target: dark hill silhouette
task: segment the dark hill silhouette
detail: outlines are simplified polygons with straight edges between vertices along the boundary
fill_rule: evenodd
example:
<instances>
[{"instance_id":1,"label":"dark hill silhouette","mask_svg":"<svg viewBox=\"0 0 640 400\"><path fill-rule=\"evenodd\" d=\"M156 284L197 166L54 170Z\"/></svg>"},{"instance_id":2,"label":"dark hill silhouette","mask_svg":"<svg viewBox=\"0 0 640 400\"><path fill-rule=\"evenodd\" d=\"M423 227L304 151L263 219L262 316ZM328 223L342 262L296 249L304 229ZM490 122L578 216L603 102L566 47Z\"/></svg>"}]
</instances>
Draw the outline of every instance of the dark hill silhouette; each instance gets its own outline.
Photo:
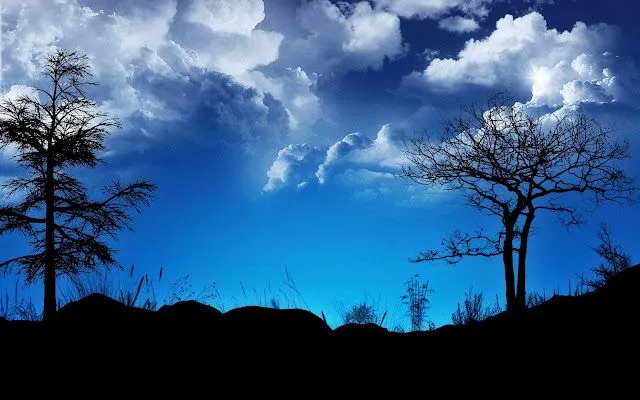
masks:
<instances>
[{"instance_id":1,"label":"dark hill silhouette","mask_svg":"<svg viewBox=\"0 0 640 400\"><path fill-rule=\"evenodd\" d=\"M388 335L389 331L385 328L373 323L360 324L352 323L348 323L337 328L332 332L334 336L341 337L383 337Z\"/></svg>"},{"instance_id":2,"label":"dark hill silhouette","mask_svg":"<svg viewBox=\"0 0 640 400\"><path fill-rule=\"evenodd\" d=\"M220 323L222 317L222 313L214 307L191 300L177 302L172 305L165 305L160 308L157 313L161 320L164 320L174 322L199 322Z\"/></svg>"},{"instance_id":3,"label":"dark hill silhouette","mask_svg":"<svg viewBox=\"0 0 640 400\"><path fill-rule=\"evenodd\" d=\"M54 321L58 323L95 323L138 322L149 319L151 311L146 310L134 307L129 307L124 304L109 297L95 293L89 295L78 301L74 301L67 304L62 307L56 312Z\"/></svg>"},{"instance_id":4,"label":"dark hill silhouette","mask_svg":"<svg viewBox=\"0 0 640 400\"><path fill-rule=\"evenodd\" d=\"M210 306L193 301L185 301L163 307L155 312L126 306L110 298L94 294L60 308L51 322L6 321L0 320L0 343L18 348L22 345L33 348L53 339L61 349L102 349L106 354L114 356L120 352L159 351L176 354L200 354L204 352L236 351L247 348L290 349L296 347L296 357L303 359L310 357L329 357L317 344L324 340L348 339L350 351L341 354L352 354L355 348L366 352L368 339L389 339L396 343L397 338L417 338L421 344L417 349L426 353L432 349L451 348L441 345L444 341L458 347L473 343L484 343L477 348L490 348L486 339L495 338L510 339L535 338L536 342L575 347L575 340L590 340L590 350L596 344L615 343L620 337L633 338L640 334L640 264L622 272L598 290L577 297L555 296L516 319L505 313L499 314L484 321L466 326L444 326L432 331L411 333L394 333L373 324L363 325L348 324L331 330L321 318L307 311L298 309L282 310L253 306L237 308L224 313ZM302 351L300 345L315 352ZM279 340L285 347L276 346ZM405 352L392 352L386 354L401 354Z\"/></svg>"},{"instance_id":5,"label":"dark hill silhouette","mask_svg":"<svg viewBox=\"0 0 640 400\"><path fill-rule=\"evenodd\" d=\"M276 309L254 306L247 306L231 310L223 314L223 320L225 333L233 335L268 336L279 336L285 338L315 338L327 336L331 330L329 326L320 318L308 311L297 309Z\"/></svg>"}]
</instances>

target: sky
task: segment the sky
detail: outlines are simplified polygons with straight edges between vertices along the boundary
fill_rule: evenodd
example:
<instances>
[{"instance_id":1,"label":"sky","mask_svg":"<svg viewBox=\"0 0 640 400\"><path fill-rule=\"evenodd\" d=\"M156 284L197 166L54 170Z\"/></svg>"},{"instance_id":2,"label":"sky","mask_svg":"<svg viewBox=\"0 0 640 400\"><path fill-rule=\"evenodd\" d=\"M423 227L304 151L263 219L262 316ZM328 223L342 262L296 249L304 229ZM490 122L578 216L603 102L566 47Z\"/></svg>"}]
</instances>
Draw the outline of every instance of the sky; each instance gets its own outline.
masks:
<instances>
[{"instance_id":1,"label":"sky","mask_svg":"<svg viewBox=\"0 0 640 400\"><path fill-rule=\"evenodd\" d=\"M325 316L336 326L340 308L367 299L388 312L390 324L407 324L401 302L406 280L416 273L434 289L428 316L436 325L446 324L468 288L504 302L504 278L500 259L469 258L454 266L407 262L422 250L436 247L453 229L497 228L498 222L464 205L462 194L416 184L398 177L406 164L402 138L421 132L438 134L445 119L459 115L461 107L483 102L498 90L508 89L516 102L544 114L581 109L604 124L614 124L616 138L630 140L632 157L623 163L628 175L640 177L640 26L636 21L640 6L625 0L378 0L341 2L318 0L2 0L0 97L12 98L44 83L39 73L43 58L58 46L88 54L98 87L89 92L103 110L122 121L122 128L112 132L107 141L107 167L77 173L97 196L101 185L117 178L125 182L138 178L151 180L159 186L151 206L135 219L133 232L123 232L114 244L119 262L155 274L161 266L166 274L161 288L187 274L195 288L215 282L228 307L255 302L267 292L278 294L288 271L305 299L297 303ZM640 258L640 206L604 205L590 215L584 226L567 230L551 215L542 214L535 222L528 260L528 291L567 291L581 273L600 262L594 252L597 225L604 221L635 262ZM28 252L21 236L0 236L0 260ZM6 151L0 154L0 180L20 174ZM41 282L24 289L38 304L42 299ZM0 287L10 287L17 277L10 275L0 280Z\"/></svg>"}]
</instances>

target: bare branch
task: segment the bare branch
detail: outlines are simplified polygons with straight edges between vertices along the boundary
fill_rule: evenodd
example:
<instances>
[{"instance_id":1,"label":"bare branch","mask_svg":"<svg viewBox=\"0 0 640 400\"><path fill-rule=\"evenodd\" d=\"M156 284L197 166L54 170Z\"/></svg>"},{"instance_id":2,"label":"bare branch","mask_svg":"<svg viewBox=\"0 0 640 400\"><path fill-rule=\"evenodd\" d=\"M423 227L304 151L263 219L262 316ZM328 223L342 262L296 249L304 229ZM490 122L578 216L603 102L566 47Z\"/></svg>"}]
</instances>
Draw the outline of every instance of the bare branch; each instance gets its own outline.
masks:
<instances>
[{"instance_id":1,"label":"bare branch","mask_svg":"<svg viewBox=\"0 0 640 400\"><path fill-rule=\"evenodd\" d=\"M421 252L418 257L409 260L413 263L428 261L436 261L441 260L445 261L449 264L454 264L460 261L464 256L473 256L490 257L498 255L502 253L501 239L502 233L493 238L484 234L482 230L472 233L463 233L457 230L441 242L442 250L429 250Z\"/></svg>"}]
</instances>

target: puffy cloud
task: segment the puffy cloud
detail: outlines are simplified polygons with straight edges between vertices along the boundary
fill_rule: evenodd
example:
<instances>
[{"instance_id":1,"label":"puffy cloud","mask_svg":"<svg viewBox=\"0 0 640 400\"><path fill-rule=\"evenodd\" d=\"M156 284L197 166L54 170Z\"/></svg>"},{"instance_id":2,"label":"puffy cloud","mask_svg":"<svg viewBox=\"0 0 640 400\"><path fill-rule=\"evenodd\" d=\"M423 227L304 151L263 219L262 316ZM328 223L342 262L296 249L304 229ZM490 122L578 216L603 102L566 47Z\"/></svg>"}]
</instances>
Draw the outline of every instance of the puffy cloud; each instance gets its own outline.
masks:
<instances>
[{"instance_id":1,"label":"puffy cloud","mask_svg":"<svg viewBox=\"0 0 640 400\"><path fill-rule=\"evenodd\" d=\"M275 160L267 173L268 181L264 188L265 191L271 191L288 185L304 187L314 181L320 184L325 184L334 178L339 182L350 185L352 184L363 185L389 179L397 172L406 161L401 149L401 143L402 131L388 124L382 126L374 140L360 133L351 133L323 150L306 144L290 145L280 150Z\"/></svg>"},{"instance_id":2,"label":"puffy cloud","mask_svg":"<svg viewBox=\"0 0 640 400\"><path fill-rule=\"evenodd\" d=\"M321 184L325 183L331 169L343 162L352 155L355 151L368 148L372 142L369 138L359 133L352 133L330 146L326 153L325 161L321 164L320 164L316 173L316 177Z\"/></svg>"},{"instance_id":3,"label":"puffy cloud","mask_svg":"<svg viewBox=\"0 0 640 400\"><path fill-rule=\"evenodd\" d=\"M340 185L348 188L355 199L364 201L384 199L400 206L420 206L444 198L445 192L443 188L438 186L426 187L398 178L401 168L409 162L403 151L403 138L418 126L435 124L440 114L439 110L429 106L423 106L412 115L401 122L381 126L374 139L360 133L350 133L327 148L322 149L304 144L300 145L289 145L281 150L268 173L268 181L264 188L265 193L288 186L300 189L315 183L329 185Z\"/></svg>"},{"instance_id":4,"label":"puffy cloud","mask_svg":"<svg viewBox=\"0 0 640 400\"><path fill-rule=\"evenodd\" d=\"M308 185L308 179L313 176L313 172L322 158L323 152L318 148L305 144L291 144L280 150L277 155L276 159L271 166L267 173L268 180L263 189L266 192L271 192L289 185L295 185L299 190Z\"/></svg>"},{"instance_id":5,"label":"puffy cloud","mask_svg":"<svg viewBox=\"0 0 640 400\"><path fill-rule=\"evenodd\" d=\"M618 28L604 24L588 26L580 22L576 23L572 30L560 32L555 29L548 29L544 17L536 11L518 18L507 15L497 21L495 30L487 37L479 40L470 39L455 59L433 59L423 72L405 76L404 85L421 82L434 89L453 90L464 84L472 84L490 87L503 86L531 90L533 104L550 106L575 103L583 101L604 101L615 100L636 103L639 95L631 91L638 79L637 67L624 62L610 52L617 44Z\"/></svg>"},{"instance_id":6,"label":"puffy cloud","mask_svg":"<svg viewBox=\"0 0 640 400\"><path fill-rule=\"evenodd\" d=\"M96 98L108 112L124 119L134 119L141 115L147 118L168 121L178 120L183 117L177 110L167 106L166 99L145 91L146 86L134 85L135 76L156 74L157 80L167 83L167 77L188 86L192 68L229 75L233 81L258 90L254 100L260 102L268 93L286 105L290 128L301 128L311 125L319 118L321 105L313 90L316 76L296 67L266 74L255 70L277 61L283 34L258 28L265 17L263 0L166 0L135 2L125 0L108 2L71 0L54 2L43 8L38 0L9 0L3 3L2 82L36 85L38 80L42 59L57 47L79 50L90 57L94 73L101 86Z\"/></svg>"},{"instance_id":7,"label":"puffy cloud","mask_svg":"<svg viewBox=\"0 0 640 400\"><path fill-rule=\"evenodd\" d=\"M350 70L360 70L369 68L380 69L385 60L397 58L404 53L399 18L395 14L380 10L373 9L369 2L363 1L354 4L344 3L333 4L330 0L314 0L302 4L299 10L299 21L303 30L307 33L306 36L293 40L281 56L287 61L296 60L304 70L320 73L338 72Z\"/></svg>"},{"instance_id":8,"label":"puffy cloud","mask_svg":"<svg viewBox=\"0 0 640 400\"><path fill-rule=\"evenodd\" d=\"M244 0L240 1L222 0L192 0L186 3L178 5L176 16L171 25L170 39L189 51L194 52L199 66L230 75L237 78L245 73L258 67L270 64L278 58L279 50L283 37L280 33L262 30L255 27L264 19L264 5L262 0Z\"/></svg>"},{"instance_id":9,"label":"puffy cloud","mask_svg":"<svg viewBox=\"0 0 640 400\"><path fill-rule=\"evenodd\" d=\"M469 15L485 16L489 13L488 6L494 0L374 0L378 8L384 9L394 13L404 18L418 18L422 19L429 18L435 18L454 10L461 11Z\"/></svg>"},{"instance_id":10,"label":"puffy cloud","mask_svg":"<svg viewBox=\"0 0 640 400\"><path fill-rule=\"evenodd\" d=\"M438 26L442 29L452 32L457 33L466 33L471 32L476 30L480 27L474 19L470 18L466 18L459 16L452 16L443 19L439 21Z\"/></svg>"},{"instance_id":11,"label":"puffy cloud","mask_svg":"<svg viewBox=\"0 0 640 400\"><path fill-rule=\"evenodd\" d=\"M9 89L6 93L0 93L0 102L7 100L14 101L23 96L27 96L33 99L38 99L38 93L36 89L32 87L23 85L11 85Z\"/></svg>"},{"instance_id":12,"label":"puffy cloud","mask_svg":"<svg viewBox=\"0 0 640 400\"><path fill-rule=\"evenodd\" d=\"M319 183L324 184L334 172L340 174L349 169L372 172L367 177L388 177L390 173L398 172L407 161L402 149L402 140L406 130L391 124L385 124L379 129L374 140L357 133L350 134L328 148L324 162L318 168L316 173Z\"/></svg>"},{"instance_id":13,"label":"puffy cloud","mask_svg":"<svg viewBox=\"0 0 640 400\"><path fill-rule=\"evenodd\" d=\"M280 146L288 131L288 119L286 111L282 105L269 94L264 94L256 90L237 83L229 76L200 68L192 67L180 80L167 76L161 76L149 69L138 69L131 79L131 84L134 89L144 93L149 100L162 102L164 108L172 110L179 118L168 121L148 118L142 113L134 114L131 118L126 131L140 134L114 138L110 143L110 149L117 152L129 149L143 148L149 137L155 136L160 132L184 138L192 137L201 143L213 144L221 154L229 153L250 155L254 163L263 150Z\"/></svg>"},{"instance_id":14,"label":"puffy cloud","mask_svg":"<svg viewBox=\"0 0 640 400\"><path fill-rule=\"evenodd\" d=\"M304 169L304 173L298 173L298 180L284 179L278 181L281 186L294 185L298 182L303 181L309 184L316 182L320 184L328 184L334 181L350 186L379 185L388 180L391 176L395 176L408 161L404 152L404 138L419 129L425 129L429 131L440 127L442 111L431 106L422 106L411 115L401 121L382 125L373 138L359 132L351 133L327 147L314 148L313 158L305 157L305 162L311 159L317 161L311 170L308 163L298 172ZM286 155L291 152L290 146L281 150ZM302 149L309 149L309 145L303 145ZM274 166L282 156L279 155ZM282 170L281 166L274 171ZM319 159L317 151L321 151Z\"/></svg>"},{"instance_id":15,"label":"puffy cloud","mask_svg":"<svg viewBox=\"0 0 640 400\"><path fill-rule=\"evenodd\" d=\"M282 74L268 77L260 71L252 71L245 75L241 80L250 86L255 87L274 96L274 98L282 102L286 109L289 117L289 124L291 129L297 130L309 126L318 120L321 116L322 105L320 100L314 92L318 77L315 73L308 74L300 67L295 68L286 68Z\"/></svg>"},{"instance_id":16,"label":"puffy cloud","mask_svg":"<svg viewBox=\"0 0 640 400\"><path fill-rule=\"evenodd\" d=\"M605 92L605 88L597 83L586 81L573 80L563 85L560 91L560 95L562 96L564 102L568 104L573 104L581 102L585 102L604 103L613 100L613 96L609 95Z\"/></svg>"},{"instance_id":17,"label":"puffy cloud","mask_svg":"<svg viewBox=\"0 0 640 400\"><path fill-rule=\"evenodd\" d=\"M191 22L199 23L218 33L225 33L251 35L256 26L265 18L264 8L264 4L262 0L237 0L233 3L223 0L199 0L193 2L188 6L185 15L185 19Z\"/></svg>"}]
</instances>

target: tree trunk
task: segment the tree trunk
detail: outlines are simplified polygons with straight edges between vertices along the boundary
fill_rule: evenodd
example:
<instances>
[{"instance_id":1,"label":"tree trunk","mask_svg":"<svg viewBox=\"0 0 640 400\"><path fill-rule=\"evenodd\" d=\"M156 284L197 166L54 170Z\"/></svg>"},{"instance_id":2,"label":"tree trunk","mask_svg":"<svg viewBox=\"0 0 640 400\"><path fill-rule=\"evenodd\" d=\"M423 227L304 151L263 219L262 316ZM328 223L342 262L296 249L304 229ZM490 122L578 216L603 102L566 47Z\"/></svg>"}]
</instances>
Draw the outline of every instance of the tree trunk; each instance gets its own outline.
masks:
<instances>
[{"instance_id":1,"label":"tree trunk","mask_svg":"<svg viewBox=\"0 0 640 400\"><path fill-rule=\"evenodd\" d=\"M54 197L55 191L54 184L53 163L48 159L46 173L45 192L46 212L45 243L44 289L43 320L47 321L52 318L56 310L56 270L55 247L55 235L54 226L55 222L54 215Z\"/></svg>"},{"instance_id":2,"label":"tree trunk","mask_svg":"<svg viewBox=\"0 0 640 400\"><path fill-rule=\"evenodd\" d=\"M518 259L517 293L516 294L516 309L519 311L524 311L526 307L526 260L528 241L528 237L533 220L535 216L531 209L530 212L527 216L522 231L520 241L520 247Z\"/></svg>"},{"instance_id":3,"label":"tree trunk","mask_svg":"<svg viewBox=\"0 0 640 400\"><path fill-rule=\"evenodd\" d=\"M505 273L506 293L506 301L507 311L511 311L514 310L515 304L515 282L513 256L513 238L514 236L512 228L507 227L503 247L503 260Z\"/></svg>"}]
</instances>

